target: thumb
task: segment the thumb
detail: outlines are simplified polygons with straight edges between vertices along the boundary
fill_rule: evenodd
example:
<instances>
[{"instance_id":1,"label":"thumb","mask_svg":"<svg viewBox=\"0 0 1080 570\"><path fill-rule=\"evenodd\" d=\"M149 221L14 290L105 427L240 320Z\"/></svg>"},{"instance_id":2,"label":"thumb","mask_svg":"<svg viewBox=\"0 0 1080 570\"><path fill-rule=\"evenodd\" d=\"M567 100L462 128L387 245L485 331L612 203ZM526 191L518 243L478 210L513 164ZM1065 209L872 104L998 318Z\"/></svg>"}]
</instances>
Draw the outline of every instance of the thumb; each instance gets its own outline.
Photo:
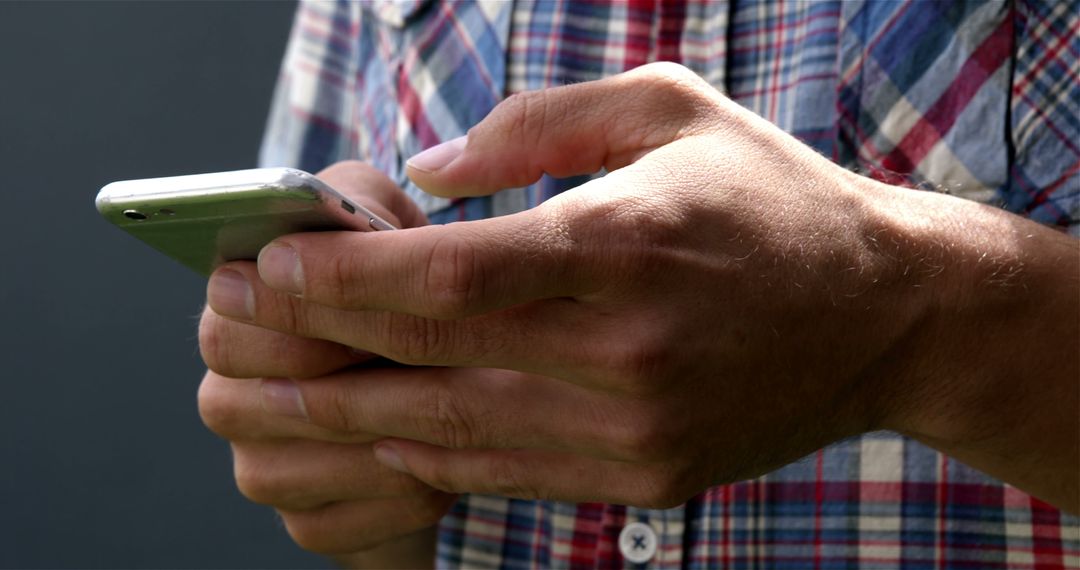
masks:
<instances>
[{"instance_id":1,"label":"thumb","mask_svg":"<svg viewBox=\"0 0 1080 570\"><path fill-rule=\"evenodd\" d=\"M693 133L721 96L710 86L691 71L677 64L657 63L597 81L515 94L503 101L465 136L442 143L415 156L407 162L407 174L419 187L433 194L450 197L487 195L505 188L525 186L536 181L544 174L560 177L595 173L603 167L610 171L626 166L651 150Z\"/></svg>"}]
</instances>

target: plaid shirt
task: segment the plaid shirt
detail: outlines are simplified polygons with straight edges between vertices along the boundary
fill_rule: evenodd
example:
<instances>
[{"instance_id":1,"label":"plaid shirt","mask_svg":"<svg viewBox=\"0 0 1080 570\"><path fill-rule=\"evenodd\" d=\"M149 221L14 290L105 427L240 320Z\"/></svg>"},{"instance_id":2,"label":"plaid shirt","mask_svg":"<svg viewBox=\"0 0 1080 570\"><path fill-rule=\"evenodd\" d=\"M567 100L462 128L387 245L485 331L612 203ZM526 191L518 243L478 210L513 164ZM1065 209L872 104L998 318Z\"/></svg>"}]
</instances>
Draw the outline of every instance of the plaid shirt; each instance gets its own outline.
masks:
<instances>
[{"instance_id":1,"label":"plaid shirt","mask_svg":"<svg viewBox=\"0 0 1080 570\"><path fill-rule=\"evenodd\" d=\"M545 178L529 188L509 189L490 197L451 201L422 194L404 175L404 160L427 147L463 134L509 93L602 78L657 59L681 62L731 97L847 167L896 184L938 189L997 205L1080 235L1080 84L1076 62L1080 47L1080 8L1070 2L773 1L690 1L632 0L612 4L568 0L457 2L371 0L364 3L307 3L300 5L276 94L261 158L264 165L288 165L314 172L336 161L358 158L374 164L402 186L436 223L518 212L584 180ZM836 444L757 480L711 488L675 510L650 510L614 505L526 501L487 496L464 496L440 525L439 566L489 567L642 567L623 559L618 543L619 531L629 522L645 522L655 531L659 546L649 568L1080 568L1080 520L917 443L890 433L874 433Z\"/></svg>"}]
</instances>

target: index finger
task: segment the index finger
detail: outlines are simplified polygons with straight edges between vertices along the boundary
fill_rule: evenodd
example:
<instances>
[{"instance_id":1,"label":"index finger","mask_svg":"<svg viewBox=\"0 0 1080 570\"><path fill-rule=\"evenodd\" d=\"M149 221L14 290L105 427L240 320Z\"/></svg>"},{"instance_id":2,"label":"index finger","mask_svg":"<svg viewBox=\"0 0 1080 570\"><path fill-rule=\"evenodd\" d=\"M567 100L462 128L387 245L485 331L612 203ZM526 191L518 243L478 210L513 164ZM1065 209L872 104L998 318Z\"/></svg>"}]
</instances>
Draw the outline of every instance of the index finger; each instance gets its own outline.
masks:
<instances>
[{"instance_id":1,"label":"index finger","mask_svg":"<svg viewBox=\"0 0 1080 570\"><path fill-rule=\"evenodd\" d=\"M269 287L301 296L308 302L347 310L381 310L439 319L462 318L541 299L572 296L593 291L598 284L590 267L581 263L580 245L552 209L541 207L514 215L480 221L385 232L337 232L296 234L277 239L262 250L258 262L259 276Z\"/></svg>"},{"instance_id":2,"label":"index finger","mask_svg":"<svg viewBox=\"0 0 1080 570\"><path fill-rule=\"evenodd\" d=\"M427 225L427 218L399 187L383 173L370 165L359 161L351 160L336 163L320 171L316 176L336 190L398 227L415 227Z\"/></svg>"}]
</instances>

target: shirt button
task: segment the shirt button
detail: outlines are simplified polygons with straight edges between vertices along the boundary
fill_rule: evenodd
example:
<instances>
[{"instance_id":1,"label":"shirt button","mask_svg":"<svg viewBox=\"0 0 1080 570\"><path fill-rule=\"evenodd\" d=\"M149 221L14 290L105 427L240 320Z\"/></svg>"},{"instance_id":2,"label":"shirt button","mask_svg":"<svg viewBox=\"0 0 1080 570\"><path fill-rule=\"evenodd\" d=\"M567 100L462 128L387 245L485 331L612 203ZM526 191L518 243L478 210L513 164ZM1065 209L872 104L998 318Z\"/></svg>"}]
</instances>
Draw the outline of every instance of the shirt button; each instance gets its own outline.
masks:
<instances>
[{"instance_id":1,"label":"shirt button","mask_svg":"<svg viewBox=\"0 0 1080 570\"><path fill-rule=\"evenodd\" d=\"M622 556L627 560L634 563L645 563L653 558L657 550L658 542L656 534L651 526L640 522L635 522L625 526L619 536L619 546Z\"/></svg>"}]
</instances>

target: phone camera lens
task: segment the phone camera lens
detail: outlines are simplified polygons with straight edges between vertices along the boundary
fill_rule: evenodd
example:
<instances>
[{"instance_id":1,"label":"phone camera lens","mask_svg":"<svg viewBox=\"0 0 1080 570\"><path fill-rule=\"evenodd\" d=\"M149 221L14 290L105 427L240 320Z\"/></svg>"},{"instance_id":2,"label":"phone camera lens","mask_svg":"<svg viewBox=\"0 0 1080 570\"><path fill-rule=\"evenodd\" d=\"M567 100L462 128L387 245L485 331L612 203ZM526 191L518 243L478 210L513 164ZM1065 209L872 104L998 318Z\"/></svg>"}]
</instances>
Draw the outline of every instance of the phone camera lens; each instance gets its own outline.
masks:
<instances>
[{"instance_id":1,"label":"phone camera lens","mask_svg":"<svg viewBox=\"0 0 1080 570\"><path fill-rule=\"evenodd\" d=\"M129 209L122 212L124 216L130 219L138 221L142 221L147 219L146 215L139 211Z\"/></svg>"}]
</instances>

